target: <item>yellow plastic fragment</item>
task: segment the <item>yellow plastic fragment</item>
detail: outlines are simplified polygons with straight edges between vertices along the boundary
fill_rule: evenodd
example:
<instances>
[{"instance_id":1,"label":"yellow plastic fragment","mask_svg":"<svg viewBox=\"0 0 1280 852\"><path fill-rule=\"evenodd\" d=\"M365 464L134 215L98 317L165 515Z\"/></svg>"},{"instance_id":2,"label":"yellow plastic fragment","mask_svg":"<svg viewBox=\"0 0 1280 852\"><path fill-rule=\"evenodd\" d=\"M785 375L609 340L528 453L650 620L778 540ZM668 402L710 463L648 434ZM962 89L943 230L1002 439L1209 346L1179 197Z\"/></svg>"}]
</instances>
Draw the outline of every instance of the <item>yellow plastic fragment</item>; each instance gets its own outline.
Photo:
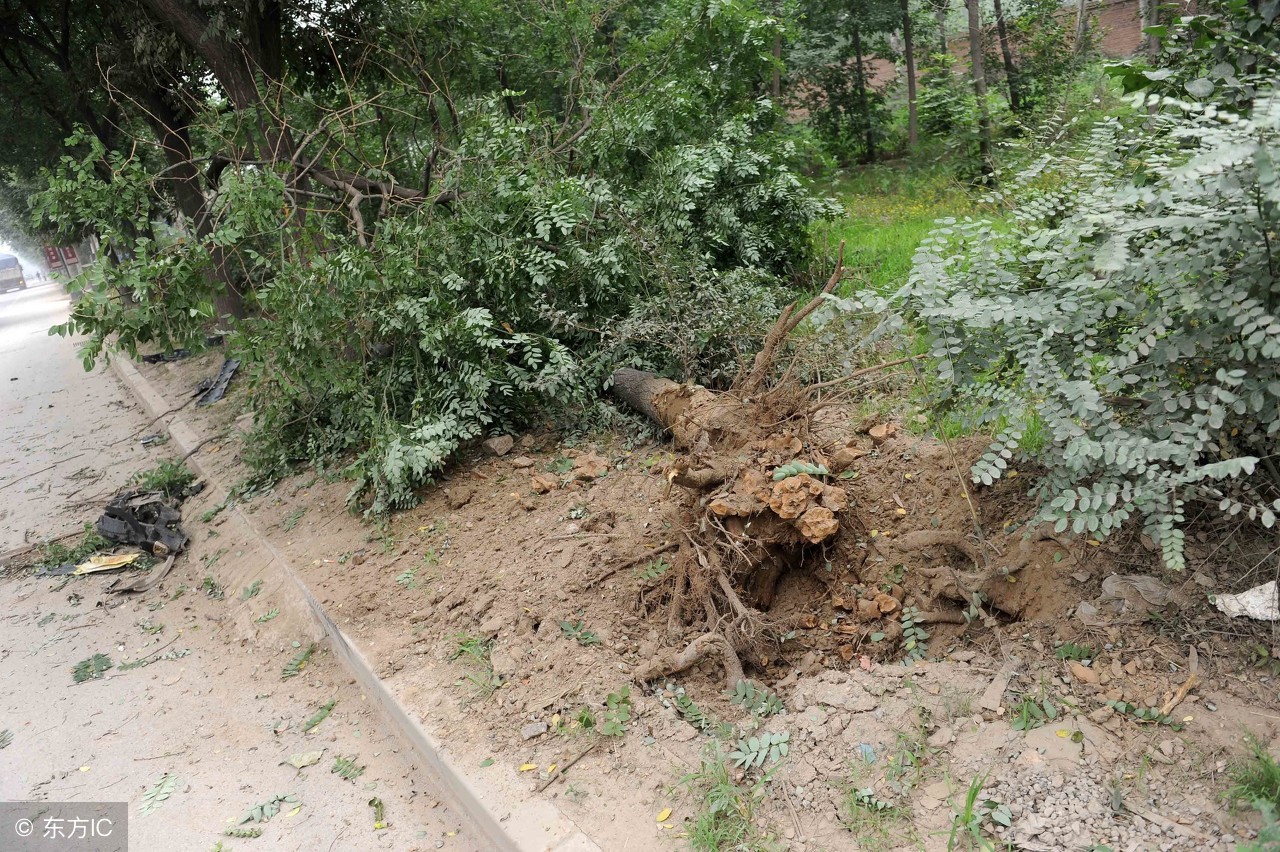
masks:
<instances>
[{"instance_id":1,"label":"yellow plastic fragment","mask_svg":"<svg viewBox=\"0 0 1280 852\"><path fill-rule=\"evenodd\" d=\"M672 812L671 808L667 807L660 811L657 815L656 822L662 823L668 820Z\"/></svg>"}]
</instances>

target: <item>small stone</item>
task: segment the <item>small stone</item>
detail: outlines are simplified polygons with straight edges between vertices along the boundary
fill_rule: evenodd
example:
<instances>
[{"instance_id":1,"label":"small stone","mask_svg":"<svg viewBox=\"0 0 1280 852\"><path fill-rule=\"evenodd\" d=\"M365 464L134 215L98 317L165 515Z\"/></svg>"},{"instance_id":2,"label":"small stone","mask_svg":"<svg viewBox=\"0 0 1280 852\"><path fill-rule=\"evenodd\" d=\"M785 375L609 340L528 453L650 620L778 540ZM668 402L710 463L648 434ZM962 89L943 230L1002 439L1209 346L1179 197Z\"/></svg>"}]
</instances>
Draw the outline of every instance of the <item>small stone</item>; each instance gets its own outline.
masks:
<instances>
[{"instance_id":1,"label":"small stone","mask_svg":"<svg viewBox=\"0 0 1280 852\"><path fill-rule=\"evenodd\" d=\"M532 467L535 463L534 460L526 456L521 455L513 459L511 463L516 469L524 469Z\"/></svg>"},{"instance_id":2,"label":"small stone","mask_svg":"<svg viewBox=\"0 0 1280 852\"><path fill-rule=\"evenodd\" d=\"M1073 677L1079 682L1089 684L1099 684L1099 677L1097 672L1077 661L1071 661L1068 667Z\"/></svg>"},{"instance_id":3,"label":"small stone","mask_svg":"<svg viewBox=\"0 0 1280 852\"><path fill-rule=\"evenodd\" d=\"M521 735L524 740L529 740L542 735L548 731L548 724L545 722L535 722L526 725L521 728Z\"/></svg>"},{"instance_id":4,"label":"small stone","mask_svg":"<svg viewBox=\"0 0 1280 852\"><path fill-rule=\"evenodd\" d=\"M495 456L503 456L510 452L514 446L514 438L508 435L502 435L489 438L482 442L482 448L489 454Z\"/></svg>"},{"instance_id":5,"label":"small stone","mask_svg":"<svg viewBox=\"0 0 1280 852\"><path fill-rule=\"evenodd\" d=\"M954 738L954 734L953 729L949 726L943 726L929 736L927 741L929 746L936 749L941 749L950 743Z\"/></svg>"},{"instance_id":6,"label":"small stone","mask_svg":"<svg viewBox=\"0 0 1280 852\"><path fill-rule=\"evenodd\" d=\"M544 473L533 473L530 478L530 486L536 493L545 494L560 487L560 481L557 477Z\"/></svg>"}]
</instances>

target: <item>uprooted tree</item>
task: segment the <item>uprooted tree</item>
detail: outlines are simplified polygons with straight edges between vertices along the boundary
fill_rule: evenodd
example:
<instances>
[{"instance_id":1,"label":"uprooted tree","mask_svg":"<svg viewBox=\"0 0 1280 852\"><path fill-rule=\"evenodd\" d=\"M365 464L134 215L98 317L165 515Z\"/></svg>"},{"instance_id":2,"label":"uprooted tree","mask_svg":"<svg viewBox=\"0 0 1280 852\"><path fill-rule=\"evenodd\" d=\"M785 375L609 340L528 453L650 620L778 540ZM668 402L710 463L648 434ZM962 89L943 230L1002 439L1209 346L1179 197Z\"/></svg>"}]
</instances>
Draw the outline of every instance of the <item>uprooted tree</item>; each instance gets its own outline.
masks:
<instances>
[{"instance_id":1,"label":"uprooted tree","mask_svg":"<svg viewBox=\"0 0 1280 852\"><path fill-rule=\"evenodd\" d=\"M811 222L836 210L802 186L780 106L768 96L780 23L768 2L547 3L470 0L430 3L131 0L107 8L76 0L61 10L13 1L0 81L14 99L24 90L26 64L58 86L39 91L42 105L62 106L66 89L89 88L94 96L57 113L45 136L63 134L69 143L33 200L37 225L68 237L96 233L106 255L64 330L88 334L90 362L113 345L126 351L199 345L212 326L230 332L256 417L249 455L261 471L276 475L303 461L349 464L357 498L376 513L410 504L460 447L489 431L518 428L535 417L589 407L617 362L665 370L672 359L668 342L630 333L666 317L675 304L713 305L687 331L698 376L729 372L787 289L806 282ZM57 38L70 20L82 21L71 40Z\"/></svg>"},{"instance_id":2,"label":"uprooted tree","mask_svg":"<svg viewBox=\"0 0 1280 852\"><path fill-rule=\"evenodd\" d=\"M789 627L768 615L780 580L788 571L808 571L828 586L829 596L850 613L836 629L851 647L870 648L874 634L878 657L899 650L905 605L913 605L909 624L956 623L999 616L1003 590L1010 578L1043 553L1039 545L1053 538L1048 530L999 536L999 547L980 528L910 530L891 540L882 536L871 545L890 565L912 563L912 574L928 581L908 591L893 584L887 593L878 586L884 572L867 561L868 528L858 513L857 480L836 478L866 453L848 443L848 432L821 421L820 412L830 405L820 394L853 385L883 370L913 360L905 357L858 370L826 383L796 381L796 356L786 346L789 337L820 308L842 278L839 263L821 294L803 306L789 305L773 325L752 365L728 391L718 392L625 367L613 373L613 393L667 430L679 455L665 472L681 516L672 567L666 578L668 640L679 643L693 625L695 638L640 665L635 679L647 681L687 669L709 656L721 660L729 687L744 678L743 659L766 657ZM867 589L858 599L844 600L837 584L849 580Z\"/></svg>"}]
</instances>

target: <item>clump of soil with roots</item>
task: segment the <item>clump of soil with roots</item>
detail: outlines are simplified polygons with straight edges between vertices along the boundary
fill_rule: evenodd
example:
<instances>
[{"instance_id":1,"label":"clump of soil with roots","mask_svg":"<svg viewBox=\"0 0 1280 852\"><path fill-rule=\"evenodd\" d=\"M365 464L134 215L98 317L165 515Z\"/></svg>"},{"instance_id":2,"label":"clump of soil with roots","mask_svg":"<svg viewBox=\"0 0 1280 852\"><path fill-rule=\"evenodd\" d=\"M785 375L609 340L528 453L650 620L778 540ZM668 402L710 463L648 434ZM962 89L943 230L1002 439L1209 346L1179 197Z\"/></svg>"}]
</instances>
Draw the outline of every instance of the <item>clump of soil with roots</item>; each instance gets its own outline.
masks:
<instances>
[{"instance_id":1,"label":"clump of soil with roots","mask_svg":"<svg viewBox=\"0 0 1280 852\"><path fill-rule=\"evenodd\" d=\"M803 572L825 589L823 625L831 625L828 642L848 662L855 653L882 659L902 654L903 623L966 625L1017 613L1023 606L1012 588L1017 574L1057 543L1047 528L986 535L977 505L961 471L968 468L947 445L949 465L936 478L950 478L952 499L962 506L950 516L965 526L939 527L936 513L927 528L910 529L913 519L903 518L892 536L870 527L863 507L881 499L867 477L839 476L860 461L893 464L891 455L876 459L875 447L894 433L889 423L850 436L849 422L821 415L832 410L822 394L838 383L846 387L873 373L911 360L900 359L857 371L838 381L807 385L793 379L796 357L781 365L790 335L819 307L841 279L841 261L821 293L805 305L788 305L769 331L753 363L728 391L718 392L625 367L613 374L614 394L669 431L678 455L666 471L668 498L676 504L679 520L670 572L663 579L669 647L636 668L636 681L651 681L685 670L710 657L720 659L729 688L745 678L743 661L768 659L796 622L773 612L780 582L788 573ZM821 619L810 612L799 626L815 627Z\"/></svg>"}]
</instances>

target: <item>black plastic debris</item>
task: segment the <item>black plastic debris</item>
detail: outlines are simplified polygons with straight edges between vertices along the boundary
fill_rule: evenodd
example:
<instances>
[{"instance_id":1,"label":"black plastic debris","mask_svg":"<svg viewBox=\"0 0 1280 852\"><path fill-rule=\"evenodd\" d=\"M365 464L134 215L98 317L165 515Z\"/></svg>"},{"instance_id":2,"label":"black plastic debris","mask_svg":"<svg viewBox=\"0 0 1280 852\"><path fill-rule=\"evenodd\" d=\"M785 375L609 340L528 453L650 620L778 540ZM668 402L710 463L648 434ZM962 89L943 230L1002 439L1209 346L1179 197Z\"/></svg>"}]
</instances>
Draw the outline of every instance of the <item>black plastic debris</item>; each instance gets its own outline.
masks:
<instances>
[{"instance_id":1,"label":"black plastic debris","mask_svg":"<svg viewBox=\"0 0 1280 852\"><path fill-rule=\"evenodd\" d=\"M77 565L66 563L58 565L46 567L42 566L35 568L34 576L38 578L49 577L66 576L74 573Z\"/></svg>"},{"instance_id":2,"label":"black plastic debris","mask_svg":"<svg viewBox=\"0 0 1280 852\"><path fill-rule=\"evenodd\" d=\"M175 350L145 355L141 357L142 362L150 364L161 363L176 361L187 358L192 354L187 348L180 348Z\"/></svg>"},{"instance_id":3,"label":"black plastic debris","mask_svg":"<svg viewBox=\"0 0 1280 852\"><path fill-rule=\"evenodd\" d=\"M197 407L211 404L221 399L225 393L230 380L238 369L240 362L235 359L226 359L216 377L201 380L196 386L195 392L199 397L196 403Z\"/></svg>"},{"instance_id":4,"label":"black plastic debris","mask_svg":"<svg viewBox=\"0 0 1280 852\"><path fill-rule=\"evenodd\" d=\"M180 526L181 512L162 492L140 491L129 491L114 497L107 505L96 526L99 534L110 541L142 547L155 555L176 554L185 548L189 538Z\"/></svg>"}]
</instances>

